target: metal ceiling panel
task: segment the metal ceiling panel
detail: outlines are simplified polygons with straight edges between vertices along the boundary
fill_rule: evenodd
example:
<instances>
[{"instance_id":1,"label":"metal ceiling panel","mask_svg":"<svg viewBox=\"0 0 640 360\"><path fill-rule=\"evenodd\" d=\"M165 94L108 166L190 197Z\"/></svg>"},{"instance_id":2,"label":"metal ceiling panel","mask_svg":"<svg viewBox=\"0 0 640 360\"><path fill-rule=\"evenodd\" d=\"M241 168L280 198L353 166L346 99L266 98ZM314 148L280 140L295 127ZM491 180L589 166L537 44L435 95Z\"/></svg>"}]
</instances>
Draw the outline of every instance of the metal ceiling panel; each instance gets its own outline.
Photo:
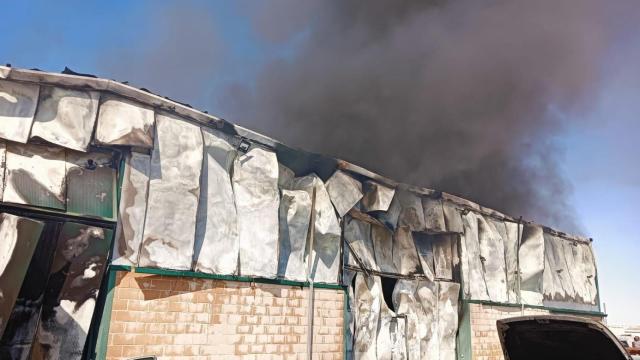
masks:
<instances>
[{"instance_id":1,"label":"metal ceiling panel","mask_svg":"<svg viewBox=\"0 0 640 360\"><path fill-rule=\"evenodd\" d=\"M41 222L5 213L0 213L0 338L2 338L6 326L23 283L31 259L41 234L44 226Z\"/></svg>"},{"instance_id":2,"label":"metal ceiling panel","mask_svg":"<svg viewBox=\"0 0 640 360\"><path fill-rule=\"evenodd\" d=\"M26 143L29 137L38 100L39 90L39 85L0 80L0 125L0 138L22 143Z\"/></svg>"},{"instance_id":3,"label":"metal ceiling panel","mask_svg":"<svg viewBox=\"0 0 640 360\"><path fill-rule=\"evenodd\" d=\"M537 225L527 224L523 227L521 244L518 251L519 263L519 269L521 276L521 299L522 303L532 305L542 305L543 297L543 274L545 266L545 243L543 233L543 229Z\"/></svg>"},{"instance_id":4,"label":"metal ceiling panel","mask_svg":"<svg viewBox=\"0 0 640 360\"><path fill-rule=\"evenodd\" d=\"M302 190L281 190L280 211L280 240L279 253L278 276L286 279L298 281L307 281L307 251L306 253L308 231L311 213L311 198L307 192Z\"/></svg>"},{"instance_id":5,"label":"metal ceiling panel","mask_svg":"<svg viewBox=\"0 0 640 360\"><path fill-rule=\"evenodd\" d=\"M390 206L396 190L373 181L365 181L363 184L363 190L364 194L361 203L364 211L368 212L375 211L387 211Z\"/></svg>"},{"instance_id":6,"label":"metal ceiling panel","mask_svg":"<svg viewBox=\"0 0 640 360\"><path fill-rule=\"evenodd\" d=\"M236 157L233 168L232 182L238 218L240 274L247 276L257 276L271 278L276 277L278 269L279 205L278 174L278 163L275 153L258 147L253 147L246 154Z\"/></svg>"},{"instance_id":7,"label":"metal ceiling panel","mask_svg":"<svg viewBox=\"0 0 640 360\"><path fill-rule=\"evenodd\" d=\"M67 212L77 214L108 219L115 219L116 207L116 185L117 171L114 158L114 153L108 152L101 152L83 153L72 151L67 151L66 161L67 201Z\"/></svg>"},{"instance_id":8,"label":"metal ceiling panel","mask_svg":"<svg viewBox=\"0 0 640 360\"><path fill-rule=\"evenodd\" d=\"M149 190L144 233L139 258L139 266L154 267L182 270L190 270L192 266L197 211L200 192L200 178L203 154L202 135L199 128L183 120L166 115L158 115L154 148L151 159Z\"/></svg>"},{"instance_id":9,"label":"metal ceiling panel","mask_svg":"<svg viewBox=\"0 0 640 360\"><path fill-rule=\"evenodd\" d=\"M231 144L227 136L219 132L203 128L202 133L204 141L204 152L196 226L194 256L195 270L208 273L227 275L237 274L239 249L238 219L230 173L237 155L237 151Z\"/></svg>"},{"instance_id":10,"label":"metal ceiling panel","mask_svg":"<svg viewBox=\"0 0 640 360\"><path fill-rule=\"evenodd\" d=\"M95 137L98 143L106 145L122 145L133 146L141 148L153 148L154 126L155 121L153 108L129 100L115 95L107 94L102 95L97 122Z\"/></svg>"},{"instance_id":11,"label":"metal ceiling panel","mask_svg":"<svg viewBox=\"0 0 640 360\"><path fill-rule=\"evenodd\" d=\"M36 145L25 145L14 143L7 143L6 174L3 202L13 203L65 210L66 206L66 174L65 150L61 148Z\"/></svg>"},{"instance_id":12,"label":"metal ceiling panel","mask_svg":"<svg viewBox=\"0 0 640 360\"><path fill-rule=\"evenodd\" d=\"M340 170L336 170L332 176L328 180L325 187L334 206L340 217L343 217L350 209L354 207L363 196L362 188L362 184L357 180Z\"/></svg>"},{"instance_id":13,"label":"metal ceiling panel","mask_svg":"<svg viewBox=\"0 0 640 360\"><path fill-rule=\"evenodd\" d=\"M97 114L100 92L94 91L84 91L48 86L41 86L40 97L31 132L31 137L38 137L57 145L79 151L86 151L91 140Z\"/></svg>"},{"instance_id":14,"label":"metal ceiling panel","mask_svg":"<svg viewBox=\"0 0 640 360\"><path fill-rule=\"evenodd\" d=\"M142 241L147 203L150 169L150 162L151 156L135 152L131 152L126 159L123 177L119 210L118 222L114 244L112 259L112 263L118 265L132 265L137 266L140 247Z\"/></svg>"}]
</instances>

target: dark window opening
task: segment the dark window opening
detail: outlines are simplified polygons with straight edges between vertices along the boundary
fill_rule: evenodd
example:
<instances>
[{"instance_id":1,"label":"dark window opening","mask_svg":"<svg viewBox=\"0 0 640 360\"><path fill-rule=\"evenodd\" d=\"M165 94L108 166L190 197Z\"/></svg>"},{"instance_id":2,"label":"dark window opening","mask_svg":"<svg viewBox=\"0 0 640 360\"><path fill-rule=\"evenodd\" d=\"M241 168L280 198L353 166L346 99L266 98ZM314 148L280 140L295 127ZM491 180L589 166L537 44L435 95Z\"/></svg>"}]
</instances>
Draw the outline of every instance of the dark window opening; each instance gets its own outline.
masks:
<instances>
[{"instance_id":1,"label":"dark window opening","mask_svg":"<svg viewBox=\"0 0 640 360\"><path fill-rule=\"evenodd\" d=\"M393 292L395 288L397 282L396 278L385 277L381 277L383 296L388 308L395 312L396 311L395 307L393 303Z\"/></svg>"}]
</instances>

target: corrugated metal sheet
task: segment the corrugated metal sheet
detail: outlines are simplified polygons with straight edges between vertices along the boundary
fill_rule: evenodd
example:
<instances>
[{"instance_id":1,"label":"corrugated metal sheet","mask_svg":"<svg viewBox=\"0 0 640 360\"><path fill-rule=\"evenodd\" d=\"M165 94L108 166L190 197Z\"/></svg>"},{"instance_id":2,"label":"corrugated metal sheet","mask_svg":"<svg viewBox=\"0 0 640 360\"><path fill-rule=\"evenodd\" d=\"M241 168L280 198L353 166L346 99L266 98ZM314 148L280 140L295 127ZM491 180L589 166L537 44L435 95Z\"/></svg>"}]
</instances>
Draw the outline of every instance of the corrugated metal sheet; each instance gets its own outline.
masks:
<instances>
[{"instance_id":1,"label":"corrugated metal sheet","mask_svg":"<svg viewBox=\"0 0 640 360\"><path fill-rule=\"evenodd\" d=\"M38 137L57 145L79 151L86 151L91 140L97 114L100 93L95 91L84 91L48 86L41 86L39 101L30 137Z\"/></svg>"},{"instance_id":2,"label":"corrugated metal sheet","mask_svg":"<svg viewBox=\"0 0 640 360\"><path fill-rule=\"evenodd\" d=\"M39 85L29 84L0 80L0 138L22 143L26 143L28 139L37 105L39 90Z\"/></svg>"},{"instance_id":3,"label":"corrugated metal sheet","mask_svg":"<svg viewBox=\"0 0 640 360\"><path fill-rule=\"evenodd\" d=\"M98 143L109 145L125 145L143 148L153 148L154 124L154 112L152 108L123 98L115 95L106 94L101 97L101 103L97 122L95 138Z\"/></svg>"},{"instance_id":4,"label":"corrugated metal sheet","mask_svg":"<svg viewBox=\"0 0 640 360\"><path fill-rule=\"evenodd\" d=\"M6 202L66 210L66 192L65 175L66 171L65 150L60 148L36 145L23 145L10 142L7 147L6 166L6 177L3 201Z\"/></svg>"},{"instance_id":5,"label":"corrugated metal sheet","mask_svg":"<svg viewBox=\"0 0 640 360\"><path fill-rule=\"evenodd\" d=\"M203 154L202 135L199 128L180 119L165 115L157 115L156 142L151 159L149 191L145 225L139 260L139 266L157 267L181 270L191 270L194 245L198 200L200 193L200 177Z\"/></svg>"},{"instance_id":6,"label":"corrugated metal sheet","mask_svg":"<svg viewBox=\"0 0 640 360\"><path fill-rule=\"evenodd\" d=\"M114 153L108 152L81 153L68 150L66 159L67 203L66 212L108 219L115 219L116 198L115 194L117 171L115 164Z\"/></svg>"},{"instance_id":7,"label":"corrugated metal sheet","mask_svg":"<svg viewBox=\"0 0 640 360\"><path fill-rule=\"evenodd\" d=\"M216 131L203 129L202 133L204 141L204 153L200 189L200 196L197 216L194 258L196 271L217 274L237 274L239 247L238 220L230 172L237 154L236 149L229 143L229 138Z\"/></svg>"}]
</instances>

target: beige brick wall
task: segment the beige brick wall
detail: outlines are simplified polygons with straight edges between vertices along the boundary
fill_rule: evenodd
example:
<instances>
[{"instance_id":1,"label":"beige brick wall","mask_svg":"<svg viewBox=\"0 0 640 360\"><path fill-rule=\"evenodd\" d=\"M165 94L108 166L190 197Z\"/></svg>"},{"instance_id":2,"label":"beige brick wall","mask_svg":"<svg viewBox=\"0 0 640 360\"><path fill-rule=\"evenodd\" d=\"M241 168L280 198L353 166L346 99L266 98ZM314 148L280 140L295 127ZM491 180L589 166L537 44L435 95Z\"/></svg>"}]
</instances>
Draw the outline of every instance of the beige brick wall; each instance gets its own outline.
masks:
<instances>
[{"instance_id":1,"label":"beige brick wall","mask_svg":"<svg viewBox=\"0 0 640 360\"><path fill-rule=\"evenodd\" d=\"M177 359L197 360L257 359L302 359L306 358L308 289L288 286L153 275L119 272L117 276L108 340L107 359L114 360L146 355L155 355L161 360ZM334 360L343 358L343 291L315 288L315 310L313 346L315 360Z\"/></svg>"},{"instance_id":2,"label":"beige brick wall","mask_svg":"<svg viewBox=\"0 0 640 360\"><path fill-rule=\"evenodd\" d=\"M470 304L472 360L503 360L501 346L496 327L497 320L506 318L531 315L540 315L549 314L549 311L541 309L531 309L525 308L523 313L521 308L480 304ZM590 317L594 319L600 320L602 318Z\"/></svg>"}]
</instances>

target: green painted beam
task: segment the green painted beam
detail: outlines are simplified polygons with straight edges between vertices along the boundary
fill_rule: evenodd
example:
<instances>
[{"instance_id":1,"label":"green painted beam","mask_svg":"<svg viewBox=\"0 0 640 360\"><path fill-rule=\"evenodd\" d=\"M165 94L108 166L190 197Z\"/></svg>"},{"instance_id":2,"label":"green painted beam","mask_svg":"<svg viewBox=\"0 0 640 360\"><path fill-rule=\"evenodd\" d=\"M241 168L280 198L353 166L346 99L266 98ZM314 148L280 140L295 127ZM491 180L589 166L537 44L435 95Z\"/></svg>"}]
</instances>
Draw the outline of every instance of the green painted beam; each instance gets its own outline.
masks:
<instances>
[{"instance_id":1,"label":"green painted beam","mask_svg":"<svg viewBox=\"0 0 640 360\"><path fill-rule=\"evenodd\" d=\"M605 317L608 315L600 311L578 310L574 309L556 308L552 307L522 304L505 303L495 302L483 300L464 300L464 298L461 302L469 304L480 304L492 306L512 307L519 308L537 309L549 311L555 313L564 314L581 315L594 316Z\"/></svg>"},{"instance_id":2,"label":"green painted beam","mask_svg":"<svg viewBox=\"0 0 640 360\"><path fill-rule=\"evenodd\" d=\"M116 272L117 270L110 267L108 273L107 293L101 318L100 323L97 341L95 349L96 357L97 360L105 360L106 356L108 341L108 336L113 305L113 301L116 283Z\"/></svg>"},{"instance_id":3,"label":"green painted beam","mask_svg":"<svg viewBox=\"0 0 640 360\"><path fill-rule=\"evenodd\" d=\"M457 352L457 360L472 360L472 343L471 322L470 309L469 302L463 301L461 305L461 310L462 310L460 314L456 348Z\"/></svg>"}]
</instances>

